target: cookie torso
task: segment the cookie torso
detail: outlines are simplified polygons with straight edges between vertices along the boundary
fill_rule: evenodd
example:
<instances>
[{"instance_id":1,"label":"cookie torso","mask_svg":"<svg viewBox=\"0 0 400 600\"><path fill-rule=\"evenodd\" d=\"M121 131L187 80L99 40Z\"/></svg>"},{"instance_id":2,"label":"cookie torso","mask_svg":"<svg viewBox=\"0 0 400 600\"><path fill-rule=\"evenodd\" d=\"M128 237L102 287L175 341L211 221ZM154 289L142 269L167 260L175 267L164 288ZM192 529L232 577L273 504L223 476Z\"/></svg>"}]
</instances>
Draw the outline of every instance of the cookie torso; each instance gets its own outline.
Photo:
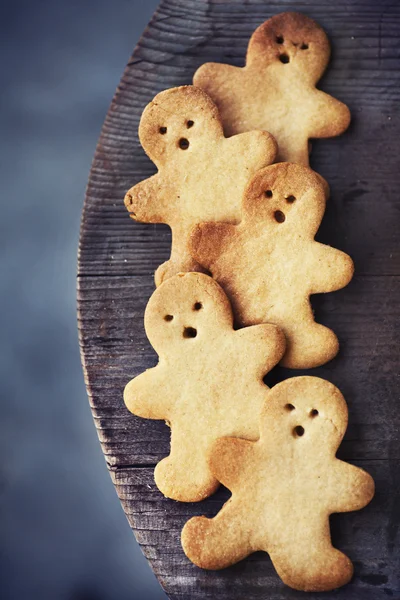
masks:
<instances>
[{"instance_id":1,"label":"cookie torso","mask_svg":"<svg viewBox=\"0 0 400 600\"><path fill-rule=\"evenodd\" d=\"M226 435L229 429L231 435L252 439L258 439L258 415L265 398L267 390L261 379L257 379L255 372L253 380L249 376L249 366L247 361L241 361L240 353L234 351L236 344L236 332L232 331L215 338L212 348L208 340L203 343L188 338L184 354L177 360L171 357L171 364L162 362L162 367L174 383L166 393L171 403L167 418L172 427L182 428L193 444L205 446L213 439ZM193 347L196 342L196 349L188 348L189 344ZM229 401L227 405L227 390L229 390ZM198 330L197 337L201 336L202 331Z\"/></svg>"},{"instance_id":2,"label":"cookie torso","mask_svg":"<svg viewBox=\"0 0 400 600\"><path fill-rule=\"evenodd\" d=\"M308 165L309 161L308 140L312 134L311 112L309 107L313 105L315 91L311 89L295 76L285 78L281 77L282 65L278 64L258 69L250 66L242 68L233 68L230 72L230 84L229 93L218 95L214 94L224 125L224 132L229 136L261 128L270 132L279 142L277 161L288 161ZM261 80L264 84L255 86L253 82ZM205 82L202 87L212 93Z\"/></svg>"},{"instance_id":3,"label":"cookie torso","mask_svg":"<svg viewBox=\"0 0 400 600\"><path fill-rule=\"evenodd\" d=\"M283 321L305 302L308 302L309 288L309 281L299 276L303 269L307 254L311 249L309 244L295 233L289 232L278 237L275 234L275 223L272 227L264 223L255 224L252 228L252 235L248 236L248 226L246 222L237 226L237 233L231 244L227 246L221 259L210 265L214 276L228 292L233 304L237 322L242 326L271 322ZM235 265L233 269L228 268L230 264Z\"/></svg>"},{"instance_id":4,"label":"cookie torso","mask_svg":"<svg viewBox=\"0 0 400 600\"><path fill-rule=\"evenodd\" d=\"M210 220L236 223L240 221L241 215L241 203L240 192L244 190L251 175L255 172L254 161L254 155L250 158L246 157L246 152L239 149L235 152L232 144L224 137L196 144L196 139L191 142L190 148L179 156L179 163L172 165L165 176L174 182L174 187L176 198L176 211L170 211L164 220L173 228L182 226L188 233L196 223ZM214 172L218 174L218 185L214 184L213 179L206 175ZM263 165L262 149L256 166Z\"/></svg>"}]
</instances>

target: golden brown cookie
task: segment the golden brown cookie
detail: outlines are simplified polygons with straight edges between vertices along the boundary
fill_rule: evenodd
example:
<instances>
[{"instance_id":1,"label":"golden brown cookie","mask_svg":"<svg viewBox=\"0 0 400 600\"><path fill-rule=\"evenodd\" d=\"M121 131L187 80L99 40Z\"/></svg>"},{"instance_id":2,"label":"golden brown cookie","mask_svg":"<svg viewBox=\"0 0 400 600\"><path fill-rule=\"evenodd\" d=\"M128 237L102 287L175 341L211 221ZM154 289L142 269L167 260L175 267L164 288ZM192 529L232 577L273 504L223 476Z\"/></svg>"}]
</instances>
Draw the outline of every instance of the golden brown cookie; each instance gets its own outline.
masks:
<instances>
[{"instance_id":1,"label":"golden brown cookie","mask_svg":"<svg viewBox=\"0 0 400 600\"><path fill-rule=\"evenodd\" d=\"M221 120L215 104L202 90L193 86L185 86L167 90L157 95L144 111L140 122L139 137L145 151L158 168L158 173L131 188L125 197L125 204L132 218L138 221L169 224L172 231L171 259L157 269L155 278L157 286L167 278L180 272L202 270L190 255L187 246L187 240L192 226L203 221L239 222L241 215L241 197L249 178L259 169L273 162L277 151L276 142L268 132L254 131L226 139L223 134Z\"/></svg>"},{"instance_id":2,"label":"golden brown cookie","mask_svg":"<svg viewBox=\"0 0 400 600\"><path fill-rule=\"evenodd\" d=\"M215 518L196 517L187 522L182 533L183 549L190 560L200 567L207 569L221 569L237 562L253 552L261 550L268 552L275 568L284 583L297 590L312 591L327 591L346 584L352 578L353 568L350 559L331 545L329 514L358 510L367 505L374 495L374 481L364 470L337 459L335 455L347 427L347 407L341 392L331 383L317 377L295 377L277 385L269 392L261 414L261 438L255 442L234 438L224 438L215 442L210 457L211 471L218 480L232 491L232 496Z\"/></svg>"},{"instance_id":3,"label":"golden brown cookie","mask_svg":"<svg viewBox=\"0 0 400 600\"><path fill-rule=\"evenodd\" d=\"M280 359L284 351L285 342L283 333L274 325L260 325L237 331L233 329L233 317L228 299L218 284L205 274L189 273L174 276L163 283L152 295L145 312L145 325L147 336L159 356L158 365L135 378L125 388L124 399L129 411L140 417L165 420L171 429L171 454L159 463L155 470L155 481L160 490L169 498L184 501L199 501L214 492L219 484L208 467L207 456L211 444L221 436L234 435L253 440L258 438L259 413L269 391L262 378Z\"/></svg>"},{"instance_id":4,"label":"golden brown cookie","mask_svg":"<svg viewBox=\"0 0 400 600\"><path fill-rule=\"evenodd\" d=\"M342 252L314 240L325 210L325 194L320 178L310 168L288 163L279 163L258 171L249 184L245 192L243 202L243 221L238 225L215 223L206 223L196 226L191 236L190 246L192 255L208 270L224 289L231 301L238 325L244 326L262 323L275 323L285 331L288 348L281 364L293 368L311 368L325 363L334 357L338 350L338 341L333 331L315 322L309 299L310 294L329 292L342 288L351 280L353 273L353 263L350 257Z\"/></svg>"},{"instance_id":5,"label":"golden brown cookie","mask_svg":"<svg viewBox=\"0 0 400 600\"><path fill-rule=\"evenodd\" d=\"M194 77L194 84L207 92L218 106L226 135L232 135L256 129L264 129L272 133L277 140L279 149L278 160L298 163L307 166L309 162L309 138L326 138L339 135L349 126L350 112L344 104L315 87L329 62L330 46L326 34L316 22L302 14L289 12L276 15L258 27L250 39L245 67L240 68L224 64L206 63L199 68Z\"/></svg>"}]
</instances>

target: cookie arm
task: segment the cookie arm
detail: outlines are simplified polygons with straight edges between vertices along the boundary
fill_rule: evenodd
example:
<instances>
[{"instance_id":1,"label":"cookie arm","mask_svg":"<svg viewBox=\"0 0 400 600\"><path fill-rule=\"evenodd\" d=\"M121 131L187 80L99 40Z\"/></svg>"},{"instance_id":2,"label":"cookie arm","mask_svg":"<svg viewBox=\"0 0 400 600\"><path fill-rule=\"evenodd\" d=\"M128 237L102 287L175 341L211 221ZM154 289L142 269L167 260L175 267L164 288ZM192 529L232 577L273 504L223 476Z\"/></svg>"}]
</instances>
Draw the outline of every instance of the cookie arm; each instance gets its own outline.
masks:
<instances>
[{"instance_id":1,"label":"cookie arm","mask_svg":"<svg viewBox=\"0 0 400 600\"><path fill-rule=\"evenodd\" d=\"M164 180L158 172L153 176L140 182L129 189L124 198L124 202L131 218L139 222L152 223L165 223L169 224L176 207L176 191L168 180Z\"/></svg>"},{"instance_id":2,"label":"cookie arm","mask_svg":"<svg viewBox=\"0 0 400 600\"><path fill-rule=\"evenodd\" d=\"M320 90L315 90L315 95L313 99L314 110L310 117L309 128L309 138L325 138L337 136L344 132L348 127L350 123L351 117L349 109L345 104Z\"/></svg>"},{"instance_id":3,"label":"cookie arm","mask_svg":"<svg viewBox=\"0 0 400 600\"><path fill-rule=\"evenodd\" d=\"M358 510L366 506L374 496L375 488L374 480L367 472L360 468L345 462L336 459L330 473L328 489L330 490L330 499L329 508L331 512L346 512Z\"/></svg>"},{"instance_id":4,"label":"cookie arm","mask_svg":"<svg viewBox=\"0 0 400 600\"><path fill-rule=\"evenodd\" d=\"M223 569L243 559L255 550L252 544L252 535L246 523L247 511L248 507L240 500L232 497L215 517L211 519L204 517L194 517L187 522L182 531L181 540L183 549L187 557L200 568L214 570Z\"/></svg>"},{"instance_id":5,"label":"cookie arm","mask_svg":"<svg viewBox=\"0 0 400 600\"><path fill-rule=\"evenodd\" d=\"M252 172L260 169L273 163L276 157L278 150L278 146L274 137L266 131L251 131L239 134L227 138L225 142L226 147L229 148L231 156L231 162L233 165L237 164L239 169L248 168Z\"/></svg>"},{"instance_id":6,"label":"cookie arm","mask_svg":"<svg viewBox=\"0 0 400 600\"><path fill-rule=\"evenodd\" d=\"M167 403L168 397L167 384L167 380L159 364L157 366L146 371L130 381L126 386L124 390L124 401L129 411L135 415L143 418L156 419L168 419L168 407Z\"/></svg>"},{"instance_id":7,"label":"cookie arm","mask_svg":"<svg viewBox=\"0 0 400 600\"><path fill-rule=\"evenodd\" d=\"M326 245L314 241L307 257L305 264L305 276L310 283L310 294L331 292L345 287L352 279L354 272L354 265L352 259L348 255L341 251Z\"/></svg>"},{"instance_id":8,"label":"cookie arm","mask_svg":"<svg viewBox=\"0 0 400 600\"><path fill-rule=\"evenodd\" d=\"M257 375L261 378L265 376L281 359L285 353L286 345L286 340L282 329L275 325L269 324L260 324L247 327L235 331L235 336L239 344L238 351L242 357L250 357L257 371Z\"/></svg>"},{"instance_id":9,"label":"cookie arm","mask_svg":"<svg viewBox=\"0 0 400 600\"><path fill-rule=\"evenodd\" d=\"M236 227L230 224L209 222L211 223L202 223L194 227L190 235L189 242L189 247L191 255L202 265L208 269L212 269L213 264L226 249L230 242L236 234Z\"/></svg>"},{"instance_id":10,"label":"cookie arm","mask_svg":"<svg viewBox=\"0 0 400 600\"><path fill-rule=\"evenodd\" d=\"M211 472L218 481L230 489L232 489L242 476L245 466L251 459L254 449L254 442L238 438L229 437L225 437L217 440L213 445L210 452L208 460Z\"/></svg>"}]
</instances>

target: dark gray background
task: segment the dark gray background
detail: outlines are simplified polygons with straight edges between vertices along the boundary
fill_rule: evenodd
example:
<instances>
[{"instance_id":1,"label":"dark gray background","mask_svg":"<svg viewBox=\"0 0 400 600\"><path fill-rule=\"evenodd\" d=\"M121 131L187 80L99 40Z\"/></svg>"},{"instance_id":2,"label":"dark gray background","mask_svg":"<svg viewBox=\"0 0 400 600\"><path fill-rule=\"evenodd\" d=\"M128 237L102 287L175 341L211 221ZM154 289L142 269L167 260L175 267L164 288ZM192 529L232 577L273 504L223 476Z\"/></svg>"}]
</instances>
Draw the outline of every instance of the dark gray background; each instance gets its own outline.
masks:
<instances>
[{"instance_id":1,"label":"dark gray background","mask_svg":"<svg viewBox=\"0 0 400 600\"><path fill-rule=\"evenodd\" d=\"M151 0L0 0L0 40L2 61L0 104L0 154L2 215L0 221L2 310L1 315L2 349L1 361L0 476L0 597L4 600L153 600L165 598L129 528L106 469L89 410L80 364L76 326L76 259L81 209L91 160L104 117L127 60L158 2Z\"/></svg>"}]
</instances>

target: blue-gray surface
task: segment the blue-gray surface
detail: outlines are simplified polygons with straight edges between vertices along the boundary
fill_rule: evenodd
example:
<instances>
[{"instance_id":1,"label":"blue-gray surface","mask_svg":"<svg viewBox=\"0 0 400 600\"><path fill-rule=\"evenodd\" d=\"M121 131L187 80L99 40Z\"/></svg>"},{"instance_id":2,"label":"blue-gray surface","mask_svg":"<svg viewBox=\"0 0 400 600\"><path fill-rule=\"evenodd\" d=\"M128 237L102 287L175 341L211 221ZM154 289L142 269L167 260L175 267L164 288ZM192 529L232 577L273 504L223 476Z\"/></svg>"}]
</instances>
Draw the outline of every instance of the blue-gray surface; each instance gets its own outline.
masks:
<instances>
[{"instance_id":1,"label":"blue-gray surface","mask_svg":"<svg viewBox=\"0 0 400 600\"><path fill-rule=\"evenodd\" d=\"M91 160L106 111L127 59L157 4L154 0L12 0L0 3L1 53L2 58L0 103L2 214L0 222L2 307L1 316L2 346L1 360L0 479L0 597L4 600L155 600L165 597L132 535L108 475L91 418L80 365L76 329L75 282L76 256L81 208Z\"/></svg>"}]
</instances>

